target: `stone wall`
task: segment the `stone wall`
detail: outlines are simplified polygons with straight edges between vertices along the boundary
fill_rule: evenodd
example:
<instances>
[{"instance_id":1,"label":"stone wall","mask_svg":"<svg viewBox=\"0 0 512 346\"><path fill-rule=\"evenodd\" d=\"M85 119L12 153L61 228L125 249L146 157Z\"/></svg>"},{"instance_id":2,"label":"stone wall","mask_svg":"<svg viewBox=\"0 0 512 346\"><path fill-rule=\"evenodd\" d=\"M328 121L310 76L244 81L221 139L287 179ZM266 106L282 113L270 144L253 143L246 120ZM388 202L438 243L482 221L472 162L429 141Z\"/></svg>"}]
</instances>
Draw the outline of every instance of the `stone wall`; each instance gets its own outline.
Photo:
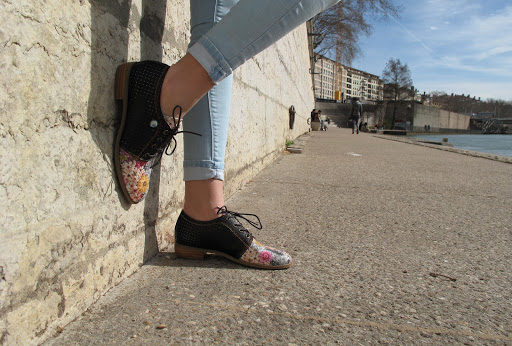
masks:
<instances>
[{"instance_id":1,"label":"stone wall","mask_svg":"<svg viewBox=\"0 0 512 346\"><path fill-rule=\"evenodd\" d=\"M419 104L414 104L414 112L413 129L417 131L423 131L425 125L429 125L432 132L433 131L464 131L469 130L469 126L470 116L439 109L436 107Z\"/></svg>"},{"instance_id":2,"label":"stone wall","mask_svg":"<svg viewBox=\"0 0 512 346\"><path fill-rule=\"evenodd\" d=\"M63 327L81 313L102 294L132 273L145 261L161 250L172 247L174 223L182 205L184 195L181 163L183 156L181 142L175 155L163 157L162 164L153 174L148 197L139 205L127 205L117 184L113 169L112 149L116 123L116 106L113 97L115 67L126 60L152 59L171 64L184 55L189 37L189 1L141 0L121 1L77 0L66 2L54 0L5 0L0 3L0 51L1 95L0 141L1 145L0 194L2 231L0 235L0 344L37 344ZM306 27L302 26L236 71L226 166L226 195L230 195L276 158L283 150L286 141L308 131L307 119L314 104L309 66ZM297 112L294 130L288 130L288 108L293 104Z\"/></svg>"}]
</instances>

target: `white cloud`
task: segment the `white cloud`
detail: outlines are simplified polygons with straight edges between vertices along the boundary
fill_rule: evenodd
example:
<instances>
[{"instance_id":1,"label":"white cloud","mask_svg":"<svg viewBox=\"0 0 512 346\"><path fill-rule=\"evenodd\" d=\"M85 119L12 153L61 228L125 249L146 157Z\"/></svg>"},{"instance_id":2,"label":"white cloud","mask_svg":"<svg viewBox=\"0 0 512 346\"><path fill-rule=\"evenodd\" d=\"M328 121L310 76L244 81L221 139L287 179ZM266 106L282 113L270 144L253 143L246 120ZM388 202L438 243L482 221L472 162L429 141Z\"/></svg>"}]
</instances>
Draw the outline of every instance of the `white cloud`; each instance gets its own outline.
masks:
<instances>
[{"instance_id":1,"label":"white cloud","mask_svg":"<svg viewBox=\"0 0 512 346\"><path fill-rule=\"evenodd\" d=\"M432 1L418 2L415 7L411 7L413 12L418 18L432 22L445 23L451 22L454 17L465 15L472 13L478 12L482 7L479 3L471 0L452 0L448 1L444 0L430 0Z\"/></svg>"},{"instance_id":2,"label":"white cloud","mask_svg":"<svg viewBox=\"0 0 512 346\"><path fill-rule=\"evenodd\" d=\"M432 54L430 63L439 67L494 75L499 77L512 76L512 18L512 6L507 6L499 11L490 14L483 13L479 4L465 0L457 0L448 2L437 0L429 0L423 8L414 11L421 16L417 21L411 22L415 26L410 30L416 32L417 36L422 38L423 45L428 47ZM452 24L446 25L444 16L450 16Z\"/></svg>"},{"instance_id":3,"label":"white cloud","mask_svg":"<svg viewBox=\"0 0 512 346\"><path fill-rule=\"evenodd\" d=\"M475 16L472 20L470 27L472 31L466 33L465 37L471 48L478 50L485 50L489 53L483 57L487 57L512 51L512 6L507 7L500 13L489 17L483 18Z\"/></svg>"}]
</instances>

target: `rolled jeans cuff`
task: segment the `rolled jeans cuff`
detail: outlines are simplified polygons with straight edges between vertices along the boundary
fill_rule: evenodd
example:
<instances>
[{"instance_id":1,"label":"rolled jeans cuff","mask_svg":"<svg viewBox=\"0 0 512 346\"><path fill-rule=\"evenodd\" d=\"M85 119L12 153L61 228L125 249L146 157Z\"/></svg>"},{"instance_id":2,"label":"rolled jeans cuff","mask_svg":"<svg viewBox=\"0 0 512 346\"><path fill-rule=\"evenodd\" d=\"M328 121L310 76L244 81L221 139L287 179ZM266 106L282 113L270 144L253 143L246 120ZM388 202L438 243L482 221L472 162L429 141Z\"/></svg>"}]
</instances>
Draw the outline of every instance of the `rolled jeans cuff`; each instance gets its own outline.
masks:
<instances>
[{"instance_id":1,"label":"rolled jeans cuff","mask_svg":"<svg viewBox=\"0 0 512 346\"><path fill-rule=\"evenodd\" d=\"M210 40L204 36L199 39L200 40L187 50L202 66L206 71L214 83L217 84L233 72L231 67L220 52Z\"/></svg>"},{"instance_id":2,"label":"rolled jeans cuff","mask_svg":"<svg viewBox=\"0 0 512 346\"><path fill-rule=\"evenodd\" d=\"M190 162L184 161L184 181L195 180L204 180L215 179L219 180L224 181L224 169L223 165L217 164L210 162L203 162L205 161L197 162Z\"/></svg>"}]
</instances>

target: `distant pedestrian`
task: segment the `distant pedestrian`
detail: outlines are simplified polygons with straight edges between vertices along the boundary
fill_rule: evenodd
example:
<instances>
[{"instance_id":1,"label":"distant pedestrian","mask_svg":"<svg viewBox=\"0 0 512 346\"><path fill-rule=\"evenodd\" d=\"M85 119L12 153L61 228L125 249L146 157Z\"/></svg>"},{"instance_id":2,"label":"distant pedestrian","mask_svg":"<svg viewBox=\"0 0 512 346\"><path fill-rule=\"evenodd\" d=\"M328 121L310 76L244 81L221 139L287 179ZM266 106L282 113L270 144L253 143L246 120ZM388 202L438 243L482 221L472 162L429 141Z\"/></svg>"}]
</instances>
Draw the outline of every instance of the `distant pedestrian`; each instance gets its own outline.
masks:
<instances>
[{"instance_id":1,"label":"distant pedestrian","mask_svg":"<svg viewBox=\"0 0 512 346\"><path fill-rule=\"evenodd\" d=\"M359 134L359 126L363 112L362 104L359 101L359 97L355 97L351 99L352 107L349 120L351 122L352 126L352 134L354 134L357 130L357 134Z\"/></svg>"},{"instance_id":2,"label":"distant pedestrian","mask_svg":"<svg viewBox=\"0 0 512 346\"><path fill-rule=\"evenodd\" d=\"M320 110L318 110L318 119L320 122L320 131L324 131L326 130L325 126L325 122L323 118L322 117L322 111Z\"/></svg>"}]
</instances>

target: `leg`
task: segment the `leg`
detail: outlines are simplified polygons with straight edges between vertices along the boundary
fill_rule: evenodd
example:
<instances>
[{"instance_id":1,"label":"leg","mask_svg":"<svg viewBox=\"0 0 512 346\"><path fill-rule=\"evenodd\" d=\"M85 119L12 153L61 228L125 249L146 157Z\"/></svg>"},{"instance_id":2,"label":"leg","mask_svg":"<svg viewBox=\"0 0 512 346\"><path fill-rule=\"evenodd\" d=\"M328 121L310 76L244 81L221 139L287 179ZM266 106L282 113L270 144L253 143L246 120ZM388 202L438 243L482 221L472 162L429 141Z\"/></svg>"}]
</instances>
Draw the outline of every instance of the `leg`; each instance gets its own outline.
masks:
<instances>
[{"instance_id":1,"label":"leg","mask_svg":"<svg viewBox=\"0 0 512 346\"><path fill-rule=\"evenodd\" d=\"M224 205L223 186L224 172L224 160L230 109L232 77L228 76L217 84L191 108L184 121L184 130L200 133L203 136L184 136L184 155L185 205L175 227L175 251L179 258L200 259L208 252L220 255L242 264L267 269L283 269L291 266L291 257L283 251L269 248L259 244L237 219L238 213L229 212ZM218 1L191 0L192 19L192 34L191 45L221 18L237 0Z\"/></svg>"},{"instance_id":2,"label":"leg","mask_svg":"<svg viewBox=\"0 0 512 346\"><path fill-rule=\"evenodd\" d=\"M218 206L223 206L223 185L221 180L223 176L223 161L227 135L227 128L229 112L229 99L225 97L231 93L231 76L223 77L217 81L217 85L191 109L184 121L185 130L203 133L202 137L185 136L185 170L186 192L184 209L176 225L175 234L176 239L175 248L178 257L200 259L208 252L215 253L245 265L268 269L283 269L291 266L291 258L284 252L266 247L252 239L252 235L237 221L232 220L239 214L230 212L225 208L221 214ZM193 41L190 46L196 46ZM238 238L232 238L234 233Z\"/></svg>"},{"instance_id":3,"label":"leg","mask_svg":"<svg viewBox=\"0 0 512 346\"><path fill-rule=\"evenodd\" d=\"M230 76L213 87L189 112L183 122L184 130L199 133L203 136L184 136L184 165L185 197L184 212L193 219L204 221L212 220L218 217L217 208L224 205L223 187L224 173L224 161L227 138L230 109L232 82L232 76ZM238 0L191 0L191 40L189 47L193 46L197 41L228 13Z\"/></svg>"}]
</instances>

